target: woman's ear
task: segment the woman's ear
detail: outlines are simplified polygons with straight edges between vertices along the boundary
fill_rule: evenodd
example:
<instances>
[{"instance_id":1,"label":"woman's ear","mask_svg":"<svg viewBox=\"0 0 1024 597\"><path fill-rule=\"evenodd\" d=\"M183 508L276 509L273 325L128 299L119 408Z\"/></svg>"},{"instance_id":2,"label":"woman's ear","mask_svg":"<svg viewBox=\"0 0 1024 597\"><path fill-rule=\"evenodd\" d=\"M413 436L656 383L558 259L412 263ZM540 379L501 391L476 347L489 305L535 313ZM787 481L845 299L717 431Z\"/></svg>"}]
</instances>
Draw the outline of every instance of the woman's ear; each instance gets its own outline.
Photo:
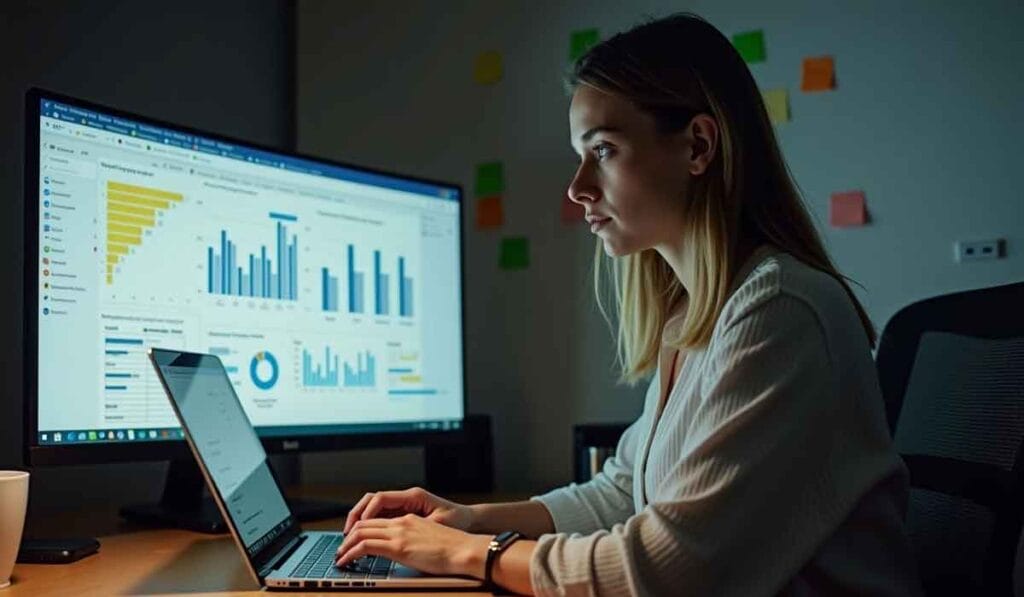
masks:
<instances>
[{"instance_id":1,"label":"woman's ear","mask_svg":"<svg viewBox=\"0 0 1024 597\"><path fill-rule=\"evenodd\" d=\"M700 113L693 117L688 127L688 136L691 140L690 147L690 154L688 158L688 170L691 175L702 175L710 165L717 151L719 136L719 131L717 123L713 117L705 113Z\"/></svg>"}]
</instances>

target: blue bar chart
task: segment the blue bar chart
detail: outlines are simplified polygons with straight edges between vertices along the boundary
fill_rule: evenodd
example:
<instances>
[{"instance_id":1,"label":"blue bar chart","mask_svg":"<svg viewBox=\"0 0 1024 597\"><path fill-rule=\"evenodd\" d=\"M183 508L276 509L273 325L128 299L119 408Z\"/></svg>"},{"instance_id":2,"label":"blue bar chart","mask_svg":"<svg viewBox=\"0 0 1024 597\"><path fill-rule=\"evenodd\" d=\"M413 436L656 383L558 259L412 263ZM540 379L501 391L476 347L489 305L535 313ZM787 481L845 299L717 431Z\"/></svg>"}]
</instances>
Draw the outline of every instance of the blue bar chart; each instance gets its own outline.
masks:
<instances>
[{"instance_id":1,"label":"blue bar chart","mask_svg":"<svg viewBox=\"0 0 1024 597\"><path fill-rule=\"evenodd\" d=\"M413 280L405 275L405 261L404 257L398 257L399 311L400 317L413 317Z\"/></svg>"},{"instance_id":2,"label":"blue bar chart","mask_svg":"<svg viewBox=\"0 0 1024 597\"><path fill-rule=\"evenodd\" d=\"M331 267L325 266L320 268L320 310L324 312L339 312L339 294L344 292L347 313L354 315L367 314L368 299L372 299L372 314L378 316L392 316L413 317L413 279L406 275L406 262L404 257L398 257L396 261L390 261L382 250L376 249L365 252L352 243L345 245L344 266L345 272L343 276L335 275ZM392 301L396 289L398 297L398 313L393 310ZM387 263L397 264L397 272L386 272ZM369 289L366 284L368 272L371 276ZM372 272L364 271L361 267L372 267ZM366 255L372 255L372 261L366 260ZM367 297L367 293L372 293L372 297Z\"/></svg>"},{"instance_id":3,"label":"blue bar chart","mask_svg":"<svg viewBox=\"0 0 1024 597\"><path fill-rule=\"evenodd\" d=\"M356 352L354 360L343 360L338 352L327 345L319 356L304 346L301 352L301 384L308 388L374 388L377 384L377 373L376 358L370 350Z\"/></svg>"},{"instance_id":4,"label":"blue bar chart","mask_svg":"<svg viewBox=\"0 0 1024 597\"><path fill-rule=\"evenodd\" d=\"M321 302L322 310L326 312L338 312L338 278L330 274L329 268L323 267L321 273L321 279L322 293Z\"/></svg>"},{"instance_id":5,"label":"blue bar chart","mask_svg":"<svg viewBox=\"0 0 1024 597\"><path fill-rule=\"evenodd\" d=\"M344 386L353 388L358 387L371 388L376 385L376 358L368 351L357 353L357 359L355 366L346 362L344 365Z\"/></svg>"},{"instance_id":6,"label":"blue bar chart","mask_svg":"<svg viewBox=\"0 0 1024 597\"><path fill-rule=\"evenodd\" d=\"M303 348L302 357L303 368L302 379L303 385L310 387L337 387L339 383L339 356L331 354L330 347L326 347L323 354L323 362L313 363L313 355L307 350Z\"/></svg>"},{"instance_id":7,"label":"blue bar chart","mask_svg":"<svg viewBox=\"0 0 1024 597\"><path fill-rule=\"evenodd\" d=\"M347 248L348 264L348 298L349 312L356 314L363 313L363 287L364 273L357 270L355 263L356 255L354 245L349 244Z\"/></svg>"},{"instance_id":8,"label":"blue bar chart","mask_svg":"<svg viewBox=\"0 0 1024 597\"><path fill-rule=\"evenodd\" d=\"M239 263L238 246L229 236L227 230L220 230L219 251L213 246L207 247L207 289L210 294L295 301L298 297L298 235L292 234L289 242L289 231L285 222L296 222L298 217L292 215L270 212L270 218L275 224L275 243L268 258L267 245L261 245L259 253L251 253Z\"/></svg>"},{"instance_id":9,"label":"blue bar chart","mask_svg":"<svg viewBox=\"0 0 1024 597\"><path fill-rule=\"evenodd\" d=\"M375 299L375 314L380 315L389 315L389 299L388 295L389 281L389 276L381 271L381 252L378 250L374 250L374 277Z\"/></svg>"}]
</instances>

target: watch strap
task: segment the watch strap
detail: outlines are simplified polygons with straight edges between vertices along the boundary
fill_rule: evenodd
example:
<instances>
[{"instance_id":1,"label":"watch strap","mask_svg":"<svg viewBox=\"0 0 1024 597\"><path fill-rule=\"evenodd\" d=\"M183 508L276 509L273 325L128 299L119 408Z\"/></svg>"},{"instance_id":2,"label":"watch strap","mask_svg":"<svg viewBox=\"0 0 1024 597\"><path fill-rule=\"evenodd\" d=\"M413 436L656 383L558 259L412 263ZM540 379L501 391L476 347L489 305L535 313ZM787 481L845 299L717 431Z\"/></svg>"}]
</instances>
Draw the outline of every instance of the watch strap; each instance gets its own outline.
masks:
<instances>
[{"instance_id":1,"label":"watch strap","mask_svg":"<svg viewBox=\"0 0 1024 597\"><path fill-rule=\"evenodd\" d=\"M493 537L488 546L485 565L485 586L492 590L495 588L492 577L492 571L494 562L498 555L519 539L522 538L522 534L516 531L505 531Z\"/></svg>"}]
</instances>

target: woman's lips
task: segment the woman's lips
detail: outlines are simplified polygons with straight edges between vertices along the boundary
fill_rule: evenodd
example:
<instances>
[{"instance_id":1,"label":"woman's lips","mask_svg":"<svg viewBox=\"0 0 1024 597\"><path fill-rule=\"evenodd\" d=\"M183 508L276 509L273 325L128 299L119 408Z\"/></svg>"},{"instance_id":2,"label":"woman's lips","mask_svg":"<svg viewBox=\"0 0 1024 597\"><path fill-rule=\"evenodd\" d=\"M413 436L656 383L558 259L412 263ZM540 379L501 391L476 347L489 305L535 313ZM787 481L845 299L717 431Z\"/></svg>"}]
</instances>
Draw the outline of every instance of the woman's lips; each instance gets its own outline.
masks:
<instances>
[{"instance_id":1,"label":"woman's lips","mask_svg":"<svg viewBox=\"0 0 1024 597\"><path fill-rule=\"evenodd\" d=\"M592 233L595 233L605 226L611 219L606 217L591 217L586 219L590 224L590 229Z\"/></svg>"}]
</instances>

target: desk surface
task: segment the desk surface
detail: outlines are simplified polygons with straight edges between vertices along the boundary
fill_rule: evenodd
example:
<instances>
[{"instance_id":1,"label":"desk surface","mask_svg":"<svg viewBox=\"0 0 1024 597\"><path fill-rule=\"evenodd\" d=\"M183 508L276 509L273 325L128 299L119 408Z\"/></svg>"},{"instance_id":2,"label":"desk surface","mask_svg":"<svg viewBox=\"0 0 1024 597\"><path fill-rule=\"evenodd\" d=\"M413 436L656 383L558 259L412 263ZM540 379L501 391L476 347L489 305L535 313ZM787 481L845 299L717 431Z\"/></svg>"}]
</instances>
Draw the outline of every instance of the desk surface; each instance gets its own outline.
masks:
<instances>
[{"instance_id":1,"label":"desk surface","mask_svg":"<svg viewBox=\"0 0 1024 597\"><path fill-rule=\"evenodd\" d=\"M17 597L65 594L98 595L131 594L135 595L182 594L252 595L259 594L259 588L249 575L238 551L229 535L207 535L187 531L162 529L154 530L130 525L122 521L117 523L113 533L100 537L100 552L68 565L17 564L14 569L11 588L0 591L0 597ZM354 495L342 488L326 491L322 489L288 492L309 497L328 497L351 502ZM527 496L472 495L452 497L464 503L488 502L523 499ZM342 523L340 519L304 524L305 529L339 529ZM446 593L463 597L492 595L488 592L460 592ZM375 591L370 594L380 597L399 594Z\"/></svg>"}]
</instances>

